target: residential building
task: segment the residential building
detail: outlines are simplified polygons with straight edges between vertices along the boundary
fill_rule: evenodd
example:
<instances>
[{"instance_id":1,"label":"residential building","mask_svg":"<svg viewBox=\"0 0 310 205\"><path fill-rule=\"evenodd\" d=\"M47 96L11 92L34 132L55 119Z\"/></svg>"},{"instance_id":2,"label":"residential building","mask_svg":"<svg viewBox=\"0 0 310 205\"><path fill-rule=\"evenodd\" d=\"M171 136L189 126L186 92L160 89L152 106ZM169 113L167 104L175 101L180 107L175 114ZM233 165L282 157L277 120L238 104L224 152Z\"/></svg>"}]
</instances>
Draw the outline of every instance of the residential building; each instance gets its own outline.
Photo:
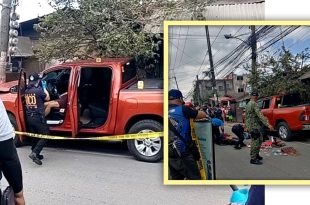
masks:
<instances>
[{"instance_id":1,"label":"residential building","mask_svg":"<svg viewBox=\"0 0 310 205\"><path fill-rule=\"evenodd\" d=\"M241 75L231 74L226 77L227 78L221 79L216 79L216 82L217 96L220 97L228 96L237 99L241 98L247 95L246 89L248 82L248 76L246 75ZM207 79L205 80L200 80L196 81L196 87L195 89L197 93L199 93L196 100L200 102L207 102L209 98L213 97L212 94L213 93L212 88L212 84L211 79Z\"/></svg>"},{"instance_id":2,"label":"residential building","mask_svg":"<svg viewBox=\"0 0 310 205\"><path fill-rule=\"evenodd\" d=\"M17 72L22 68L28 73L39 72L51 65L51 64L41 63L37 57L36 58L35 54L37 51L39 40L40 34L34 29L34 25L39 23L39 18L36 18L23 22L20 23L18 40L17 49L18 50L13 56L12 54L11 61L12 65L10 70L13 75ZM56 63L58 62L53 62L52 61L52 65ZM10 76L10 73L8 73L8 76ZM9 78L8 81L10 80Z\"/></svg>"}]
</instances>

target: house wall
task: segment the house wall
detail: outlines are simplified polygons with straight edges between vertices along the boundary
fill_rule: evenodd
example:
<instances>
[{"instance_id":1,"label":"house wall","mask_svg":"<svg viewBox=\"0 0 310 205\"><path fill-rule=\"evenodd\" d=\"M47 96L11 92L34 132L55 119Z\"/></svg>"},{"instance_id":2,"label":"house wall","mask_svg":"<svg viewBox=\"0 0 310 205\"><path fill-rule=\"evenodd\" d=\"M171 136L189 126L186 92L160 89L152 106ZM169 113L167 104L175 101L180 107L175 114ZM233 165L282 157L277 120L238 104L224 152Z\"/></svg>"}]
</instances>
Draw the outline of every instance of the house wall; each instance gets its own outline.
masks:
<instances>
[{"instance_id":1,"label":"house wall","mask_svg":"<svg viewBox=\"0 0 310 205\"><path fill-rule=\"evenodd\" d=\"M217 92L219 97L222 97L226 95L231 96L235 98L240 98L246 95L245 89L247 84L248 79L247 75L237 75L233 74L228 76L227 79L217 79L216 82L216 86ZM205 100L206 99L212 95L212 84L211 80L199 80L199 92L201 100ZM226 94L225 92L225 88L224 81L226 84Z\"/></svg>"}]
</instances>

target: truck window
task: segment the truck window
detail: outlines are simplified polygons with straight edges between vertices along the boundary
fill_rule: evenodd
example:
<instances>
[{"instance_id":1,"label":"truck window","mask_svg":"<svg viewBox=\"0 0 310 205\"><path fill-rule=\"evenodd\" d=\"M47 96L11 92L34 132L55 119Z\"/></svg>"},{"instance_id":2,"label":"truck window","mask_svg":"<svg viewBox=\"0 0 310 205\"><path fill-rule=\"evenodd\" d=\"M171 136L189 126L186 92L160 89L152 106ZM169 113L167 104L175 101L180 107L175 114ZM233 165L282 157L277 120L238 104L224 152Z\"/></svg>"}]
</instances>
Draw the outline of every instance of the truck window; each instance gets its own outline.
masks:
<instances>
[{"instance_id":1,"label":"truck window","mask_svg":"<svg viewBox=\"0 0 310 205\"><path fill-rule=\"evenodd\" d=\"M137 67L135 61L133 61L126 63L124 66L124 70L122 78L122 83L125 83L136 76L137 74Z\"/></svg>"},{"instance_id":2,"label":"truck window","mask_svg":"<svg viewBox=\"0 0 310 205\"><path fill-rule=\"evenodd\" d=\"M261 110L262 109L268 109L270 106L270 101L272 100L268 99L266 100L264 100L262 106Z\"/></svg>"},{"instance_id":3,"label":"truck window","mask_svg":"<svg viewBox=\"0 0 310 205\"><path fill-rule=\"evenodd\" d=\"M69 81L71 69L69 68L62 68L44 74L43 79L44 80L47 82L47 90L49 91L51 98L51 100L58 99L59 96L67 92L68 92Z\"/></svg>"},{"instance_id":4,"label":"truck window","mask_svg":"<svg viewBox=\"0 0 310 205\"><path fill-rule=\"evenodd\" d=\"M282 101L282 107L290 107L299 105L303 104L300 94L296 93L297 94L288 94L283 96Z\"/></svg>"}]
</instances>

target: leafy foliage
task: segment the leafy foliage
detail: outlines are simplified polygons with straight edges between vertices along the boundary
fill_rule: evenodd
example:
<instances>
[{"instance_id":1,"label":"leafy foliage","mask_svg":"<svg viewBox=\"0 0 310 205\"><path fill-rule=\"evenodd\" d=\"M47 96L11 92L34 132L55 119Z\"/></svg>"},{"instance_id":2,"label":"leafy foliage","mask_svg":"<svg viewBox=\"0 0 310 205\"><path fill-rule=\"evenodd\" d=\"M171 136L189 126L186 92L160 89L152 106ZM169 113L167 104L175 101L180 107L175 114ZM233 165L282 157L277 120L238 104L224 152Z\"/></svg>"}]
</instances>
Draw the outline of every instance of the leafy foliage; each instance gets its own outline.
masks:
<instances>
[{"instance_id":1,"label":"leafy foliage","mask_svg":"<svg viewBox=\"0 0 310 205\"><path fill-rule=\"evenodd\" d=\"M154 58L154 55L162 45L162 41L158 41L161 37L158 33L163 28L158 28L156 33L147 28L160 27L164 19L175 19L179 17L180 13L186 13L196 19L197 13L201 13L201 8L205 8L206 1L200 0L119 0L48 0L56 11L49 15L45 16L35 28L41 33L40 46L37 55L43 61L49 61L54 58L63 61L70 59L83 59L95 57L132 57L141 56Z\"/></svg>"},{"instance_id":2,"label":"leafy foliage","mask_svg":"<svg viewBox=\"0 0 310 205\"><path fill-rule=\"evenodd\" d=\"M259 65L257 66L261 69L258 69L258 90L262 96L269 96L279 94L299 93L306 99L310 99L310 85L301 82L299 79L302 75L309 71L310 71L310 64L307 63L310 58L309 48L307 48L303 51L299 53L295 54L288 50L283 47L280 51L280 53L277 57L273 55L267 54L264 55ZM252 77L250 80L254 78Z\"/></svg>"}]
</instances>

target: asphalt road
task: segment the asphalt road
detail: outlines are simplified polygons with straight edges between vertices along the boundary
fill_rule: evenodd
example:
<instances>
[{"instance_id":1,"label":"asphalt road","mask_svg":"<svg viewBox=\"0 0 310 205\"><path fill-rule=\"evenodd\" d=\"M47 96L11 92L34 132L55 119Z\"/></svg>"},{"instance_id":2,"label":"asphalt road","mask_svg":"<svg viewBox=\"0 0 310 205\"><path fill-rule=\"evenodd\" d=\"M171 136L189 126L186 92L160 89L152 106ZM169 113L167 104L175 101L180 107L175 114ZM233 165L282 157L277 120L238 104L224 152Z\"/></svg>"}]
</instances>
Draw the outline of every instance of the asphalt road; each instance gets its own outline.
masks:
<instances>
[{"instance_id":1,"label":"asphalt road","mask_svg":"<svg viewBox=\"0 0 310 205\"><path fill-rule=\"evenodd\" d=\"M188 205L186 204L205 205L222 205L228 203L231 192L230 186L163 186L163 170L162 163L150 163L140 162L134 159L128 152L126 147L119 143L84 143L68 142L64 143L54 142L42 151L45 157L42 166L36 166L28 157L30 146L18 148L18 152L22 163L24 178L24 188L26 200L28 205L65 205L77 204L81 205L104 204L114 205L167 204ZM2 188L5 186L6 182L1 182Z\"/></svg>"},{"instance_id":2,"label":"asphalt road","mask_svg":"<svg viewBox=\"0 0 310 205\"><path fill-rule=\"evenodd\" d=\"M286 142L286 146L290 146L295 148L299 152L299 156L288 156L274 155L271 150L269 151L261 151L261 154L264 158L263 165L253 165L249 163L250 159L250 148L243 148L240 150L235 150L231 145L221 146L215 145L216 167L216 171L217 179L310 179L310 136L302 135L297 136L294 141ZM225 132L230 133L231 127L227 126L225 128ZM273 150L279 150L279 148L274 148ZM246 143L250 142L248 139Z\"/></svg>"}]
</instances>

